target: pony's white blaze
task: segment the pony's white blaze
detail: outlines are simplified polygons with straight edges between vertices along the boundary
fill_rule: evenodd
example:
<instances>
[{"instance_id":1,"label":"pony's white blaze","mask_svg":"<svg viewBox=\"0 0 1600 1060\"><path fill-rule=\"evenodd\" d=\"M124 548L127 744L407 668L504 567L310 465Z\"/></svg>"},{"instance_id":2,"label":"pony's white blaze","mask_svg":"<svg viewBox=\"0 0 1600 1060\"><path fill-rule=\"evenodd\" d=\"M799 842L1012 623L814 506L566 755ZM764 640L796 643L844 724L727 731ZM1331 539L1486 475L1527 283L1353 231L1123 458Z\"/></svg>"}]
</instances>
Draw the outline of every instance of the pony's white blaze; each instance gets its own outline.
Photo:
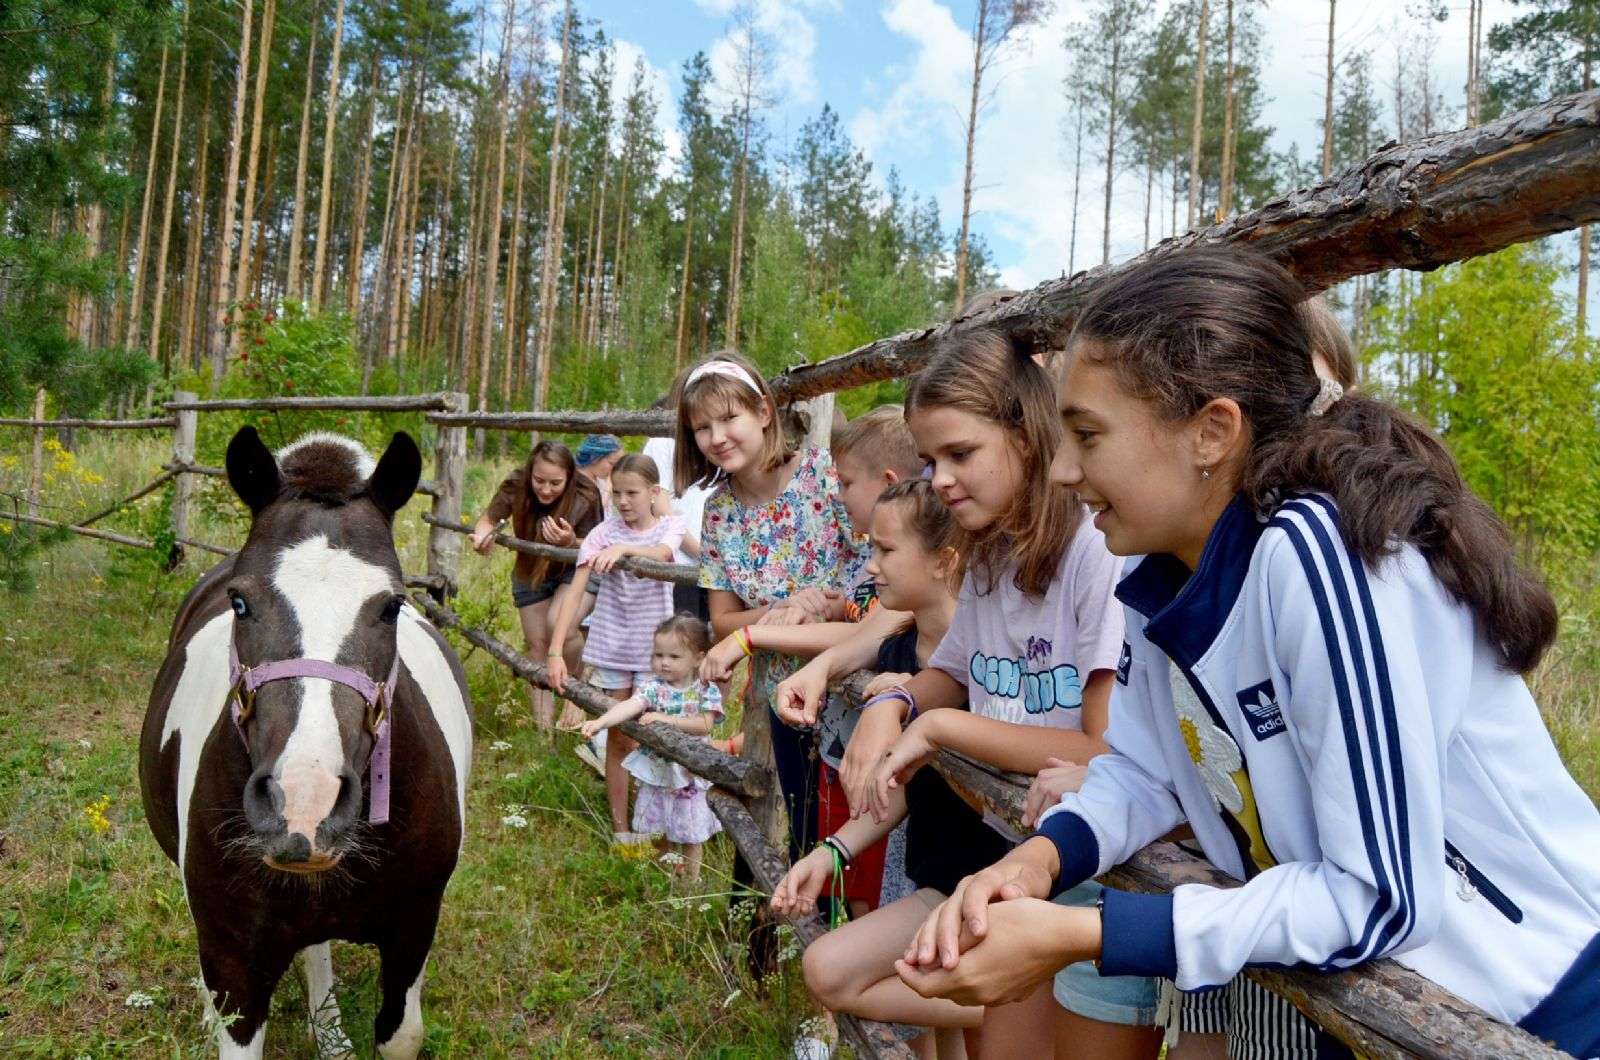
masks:
<instances>
[{"instance_id":1,"label":"pony's white blaze","mask_svg":"<svg viewBox=\"0 0 1600 1060\"><path fill-rule=\"evenodd\" d=\"M198 630L185 645L182 672L169 702L160 743L164 751L174 733L179 735L177 801L178 855L180 870L184 864L190 803L205 741L225 709L229 689L228 658L234 616L231 610L217 615Z\"/></svg>"},{"instance_id":2,"label":"pony's white blaze","mask_svg":"<svg viewBox=\"0 0 1600 1060\"><path fill-rule=\"evenodd\" d=\"M288 602L301 632L298 656L334 662L364 605L375 594L396 591L390 572L345 550L331 547L325 535L318 534L281 551L273 575L273 585ZM303 834L317 851L317 828L331 811L340 792L344 753L332 700L332 682L318 678L297 678L302 693L297 721L277 761L274 774L283 794L286 831ZM375 674L374 679L380 681L387 675Z\"/></svg>"},{"instance_id":3,"label":"pony's white blaze","mask_svg":"<svg viewBox=\"0 0 1600 1060\"><path fill-rule=\"evenodd\" d=\"M445 739L452 757L457 788L459 817L463 842L466 833L465 794L472 753L472 726L467 706L449 663L430 631L432 626L407 603L401 608L397 624L397 640L402 663L422 692L422 701L432 713Z\"/></svg>"}]
</instances>

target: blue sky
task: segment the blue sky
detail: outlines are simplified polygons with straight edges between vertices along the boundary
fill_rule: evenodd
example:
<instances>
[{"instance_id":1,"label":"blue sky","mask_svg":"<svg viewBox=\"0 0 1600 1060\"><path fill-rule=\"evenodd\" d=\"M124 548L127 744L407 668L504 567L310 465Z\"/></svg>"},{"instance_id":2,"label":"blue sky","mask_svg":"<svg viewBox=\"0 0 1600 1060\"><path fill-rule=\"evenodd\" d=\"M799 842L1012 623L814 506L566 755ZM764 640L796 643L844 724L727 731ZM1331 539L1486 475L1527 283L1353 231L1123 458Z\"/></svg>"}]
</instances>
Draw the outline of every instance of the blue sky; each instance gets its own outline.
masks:
<instances>
[{"instance_id":1,"label":"blue sky","mask_svg":"<svg viewBox=\"0 0 1600 1060\"><path fill-rule=\"evenodd\" d=\"M833 105L881 179L893 164L913 192L937 197L948 230L958 225L972 0L754 0L758 23L774 44L777 104L766 117L776 146L828 102ZM1064 64L1061 42L1066 27L1089 10L1088 0L1057 0L1055 15L1021 41L1004 62L978 141L974 226L988 241L1007 285L1029 287L1068 269L1072 170L1060 128L1066 111L1058 89ZM1306 156L1319 150L1327 8L1323 0L1268 0L1260 10L1267 51L1263 80L1276 149L1298 143ZM619 78L627 78L635 56L644 56L663 102L676 97L682 62L700 49L718 59L718 46L729 31L734 0L579 0L579 11L602 24L619 46ZM1403 0L1339 0L1335 50L1372 49L1380 94L1393 77L1396 40L1416 40L1425 29L1407 17ZM1459 116L1465 78L1466 4L1452 0L1451 16L1433 27L1439 92ZM1113 187L1111 259L1128 257L1144 247L1144 183L1141 174L1119 175ZM1086 150L1075 268L1099 263L1102 244L1103 166L1092 166ZM1487 0L1488 25L1511 17L1510 0ZM670 104L662 107L662 125L670 127L676 116Z\"/></svg>"}]
</instances>

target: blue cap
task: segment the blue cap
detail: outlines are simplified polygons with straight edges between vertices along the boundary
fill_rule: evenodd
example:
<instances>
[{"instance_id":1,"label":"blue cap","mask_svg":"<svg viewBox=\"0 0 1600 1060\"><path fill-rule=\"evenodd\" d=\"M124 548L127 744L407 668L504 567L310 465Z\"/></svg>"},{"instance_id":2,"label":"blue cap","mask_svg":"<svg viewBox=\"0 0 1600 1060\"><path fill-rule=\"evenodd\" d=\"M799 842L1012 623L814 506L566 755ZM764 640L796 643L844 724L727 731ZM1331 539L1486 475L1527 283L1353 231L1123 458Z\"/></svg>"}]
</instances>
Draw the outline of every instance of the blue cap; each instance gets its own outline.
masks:
<instances>
[{"instance_id":1,"label":"blue cap","mask_svg":"<svg viewBox=\"0 0 1600 1060\"><path fill-rule=\"evenodd\" d=\"M585 436L575 455L576 464L581 467L587 467L622 449L622 444L616 436L611 434L590 434Z\"/></svg>"}]
</instances>

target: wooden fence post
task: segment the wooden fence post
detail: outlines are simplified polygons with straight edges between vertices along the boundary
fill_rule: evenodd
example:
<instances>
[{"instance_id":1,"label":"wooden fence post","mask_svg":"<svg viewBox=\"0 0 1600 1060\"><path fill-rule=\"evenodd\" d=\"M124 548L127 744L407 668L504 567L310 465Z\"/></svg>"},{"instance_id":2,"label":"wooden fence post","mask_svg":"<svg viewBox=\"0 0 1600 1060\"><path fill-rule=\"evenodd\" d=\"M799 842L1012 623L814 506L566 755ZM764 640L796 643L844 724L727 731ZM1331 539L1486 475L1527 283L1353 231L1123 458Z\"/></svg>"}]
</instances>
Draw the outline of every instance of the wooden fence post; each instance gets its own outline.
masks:
<instances>
[{"instance_id":1,"label":"wooden fence post","mask_svg":"<svg viewBox=\"0 0 1600 1060\"><path fill-rule=\"evenodd\" d=\"M180 541L190 537L190 511L195 479L190 471L180 471L176 477L171 517L174 537ZM176 419L173 446L173 464L180 467L193 464L195 457L198 412L194 410L180 410L175 413ZM168 566L176 567L184 557L184 547L175 541ZM194 401L197 396L194 392L179 391L174 394L174 401L185 402Z\"/></svg>"},{"instance_id":2,"label":"wooden fence post","mask_svg":"<svg viewBox=\"0 0 1600 1060\"><path fill-rule=\"evenodd\" d=\"M775 781L765 794L749 799L748 808L769 842L786 857L790 848L789 831L781 787L776 781L777 775L771 737L771 714L763 690L767 677L768 663L764 655L758 654L752 658L748 673L749 682L742 722L744 741L741 756L768 770Z\"/></svg>"},{"instance_id":3,"label":"wooden fence post","mask_svg":"<svg viewBox=\"0 0 1600 1060\"><path fill-rule=\"evenodd\" d=\"M433 500L432 513L438 519L453 523L460 520L466 457L466 427L442 426L437 427L435 451L435 482L438 491ZM461 543L459 536L436 525L429 527L427 574L444 578L442 588L434 591L441 601L455 589ZM461 413L468 409L468 395L461 392L445 393L446 412Z\"/></svg>"},{"instance_id":4,"label":"wooden fence post","mask_svg":"<svg viewBox=\"0 0 1600 1060\"><path fill-rule=\"evenodd\" d=\"M44 427L40 425L33 428L31 460L27 493L27 514L32 517L38 517L43 477L43 451ZM37 389L33 411L33 420L43 420L45 411L46 391L42 387Z\"/></svg>"},{"instance_id":5,"label":"wooden fence post","mask_svg":"<svg viewBox=\"0 0 1600 1060\"><path fill-rule=\"evenodd\" d=\"M796 404L806 409L808 416L808 425L805 444L815 448L828 449L831 443L836 395L830 392Z\"/></svg>"}]
</instances>

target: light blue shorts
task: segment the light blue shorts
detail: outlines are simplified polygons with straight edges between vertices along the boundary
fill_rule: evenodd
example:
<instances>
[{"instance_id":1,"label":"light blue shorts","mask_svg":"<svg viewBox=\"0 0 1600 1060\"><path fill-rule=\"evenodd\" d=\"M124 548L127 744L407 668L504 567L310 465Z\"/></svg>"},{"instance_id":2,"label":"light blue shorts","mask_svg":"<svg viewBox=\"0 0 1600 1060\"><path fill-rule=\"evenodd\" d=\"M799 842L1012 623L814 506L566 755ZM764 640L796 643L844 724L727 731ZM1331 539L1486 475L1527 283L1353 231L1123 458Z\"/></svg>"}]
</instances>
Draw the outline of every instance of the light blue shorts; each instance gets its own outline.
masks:
<instances>
[{"instance_id":1,"label":"light blue shorts","mask_svg":"<svg viewBox=\"0 0 1600 1060\"><path fill-rule=\"evenodd\" d=\"M1158 979L1126 976L1105 977L1091 962L1085 961L1067 966L1056 973L1053 990L1055 1000L1065 1009L1085 1018L1107 1023L1134 1026L1154 1026L1158 1000ZM1092 906L1104 888L1091 879L1066 891L1053 900L1059 904L1077 907Z\"/></svg>"}]
</instances>

